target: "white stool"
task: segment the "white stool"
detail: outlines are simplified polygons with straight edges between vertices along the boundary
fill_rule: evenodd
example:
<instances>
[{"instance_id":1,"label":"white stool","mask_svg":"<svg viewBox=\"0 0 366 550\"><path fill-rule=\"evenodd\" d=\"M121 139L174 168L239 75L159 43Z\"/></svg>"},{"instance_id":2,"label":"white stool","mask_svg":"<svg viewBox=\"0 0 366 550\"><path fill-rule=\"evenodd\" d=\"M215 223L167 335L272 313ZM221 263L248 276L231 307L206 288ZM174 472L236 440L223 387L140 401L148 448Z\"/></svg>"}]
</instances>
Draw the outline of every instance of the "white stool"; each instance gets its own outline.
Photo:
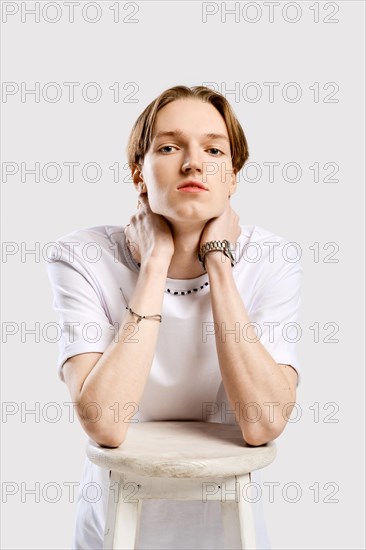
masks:
<instances>
[{"instance_id":1,"label":"white stool","mask_svg":"<svg viewBox=\"0 0 366 550\"><path fill-rule=\"evenodd\" d=\"M120 447L113 449L101 447L90 439L86 450L88 458L100 467L110 470L110 488L105 529L104 550L134 550L137 542L141 507L143 499L194 500L220 500L224 530L225 548L255 549L256 545L250 491L250 472L265 467L275 459L276 447L274 441L258 447L251 447L245 444L239 425L193 421L132 422L128 428L126 439Z\"/></svg>"}]
</instances>

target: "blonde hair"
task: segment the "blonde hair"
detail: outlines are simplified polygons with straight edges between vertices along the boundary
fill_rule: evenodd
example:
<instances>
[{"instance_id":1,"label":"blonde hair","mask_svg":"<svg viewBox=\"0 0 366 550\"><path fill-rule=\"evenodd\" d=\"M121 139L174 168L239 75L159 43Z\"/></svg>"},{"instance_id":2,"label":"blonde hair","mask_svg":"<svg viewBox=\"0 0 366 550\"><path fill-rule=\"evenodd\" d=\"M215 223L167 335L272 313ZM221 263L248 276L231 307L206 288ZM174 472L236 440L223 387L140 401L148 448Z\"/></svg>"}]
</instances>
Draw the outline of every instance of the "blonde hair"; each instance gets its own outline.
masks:
<instances>
[{"instance_id":1,"label":"blonde hair","mask_svg":"<svg viewBox=\"0 0 366 550\"><path fill-rule=\"evenodd\" d=\"M248 159L249 155L247 141L243 130L232 108L229 103L223 95L209 88L202 86L194 86L190 88L186 86L180 85L168 89L162 92L156 99L152 101L138 117L131 131L127 147L127 155L129 168L132 170L137 166L141 168L145 156L150 147L152 139L152 130L158 111L171 102L180 99L188 99L193 98L212 104L223 117L226 125L231 148L231 156L234 173L238 173Z\"/></svg>"}]
</instances>

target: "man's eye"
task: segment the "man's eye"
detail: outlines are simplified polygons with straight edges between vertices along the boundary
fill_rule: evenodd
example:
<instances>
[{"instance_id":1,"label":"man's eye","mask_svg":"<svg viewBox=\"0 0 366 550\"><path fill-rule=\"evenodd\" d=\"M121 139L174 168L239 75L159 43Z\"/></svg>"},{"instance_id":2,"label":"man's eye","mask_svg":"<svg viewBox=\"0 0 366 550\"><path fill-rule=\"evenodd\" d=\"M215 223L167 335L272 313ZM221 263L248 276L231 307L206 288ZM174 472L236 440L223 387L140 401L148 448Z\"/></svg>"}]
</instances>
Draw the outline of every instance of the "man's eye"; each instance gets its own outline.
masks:
<instances>
[{"instance_id":1,"label":"man's eye","mask_svg":"<svg viewBox=\"0 0 366 550\"><path fill-rule=\"evenodd\" d=\"M174 147L172 146L164 146L159 149L158 150L158 151L162 151L163 149L172 148Z\"/></svg>"},{"instance_id":2,"label":"man's eye","mask_svg":"<svg viewBox=\"0 0 366 550\"><path fill-rule=\"evenodd\" d=\"M217 151L218 153L223 154L222 151L218 150L220 149L214 148L210 148L209 151ZM218 156L216 153L214 156Z\"/></svg>"},{"instance_id":3,"label":"man's eye","mask_svg":"<svg viewBox=\"0 0 366 550\"><path fill-rule=\"evenodd\" d=\"M159 147L158 152L167 153L171 152L166 150L168 149L172 149L177 148L174 146L169 146L171 145L167 146ZM213 152L214 156L217 156L225 154L220 150L217 148L210 148L207 150Z\"/></svg>"}]
</instances>

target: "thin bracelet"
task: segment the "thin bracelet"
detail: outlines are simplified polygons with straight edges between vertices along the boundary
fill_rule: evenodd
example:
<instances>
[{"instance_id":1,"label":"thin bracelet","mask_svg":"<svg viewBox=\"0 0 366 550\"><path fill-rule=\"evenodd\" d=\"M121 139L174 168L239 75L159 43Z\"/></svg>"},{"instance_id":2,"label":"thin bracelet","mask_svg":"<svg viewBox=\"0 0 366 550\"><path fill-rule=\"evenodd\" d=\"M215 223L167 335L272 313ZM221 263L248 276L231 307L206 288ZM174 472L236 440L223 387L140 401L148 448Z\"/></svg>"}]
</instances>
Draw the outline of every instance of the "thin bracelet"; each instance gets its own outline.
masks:
<instances>
[{"instance_id":1,"label":"thin bracelet","mask_svg":"<svg viewBox=\"0 0 366 550\"><path fill-rule=\"evenodd\" d=\"M138 318L137 323L138 324L142 319L146 319L159 320L160 324L162 321L162 316L158 314L150 316L141 316L135 312L133 312L131 308L127 305L126 306L126 308L124 308L129 310L131 314L137 315ZM125 297L121 288L120 289L120 290L124 298L126 304L127 304ZM157 316L160 319L156 319Z\"/></svg>"},{"instance_id":2,"label":"thin bracelet","mask_svg":"<svg viewBox=\"0 0 366 550\"><path fill-rule=\"evenodd\" d=\"M135 312L133 312L131 308L127 305L125 309L128 309L130 313L135 315L138 317L137 322L137 324L143 319L159 320L160 324L162 321L162 316L158 314L149 316L141 316Z\"/></svg>"}]
</instances>

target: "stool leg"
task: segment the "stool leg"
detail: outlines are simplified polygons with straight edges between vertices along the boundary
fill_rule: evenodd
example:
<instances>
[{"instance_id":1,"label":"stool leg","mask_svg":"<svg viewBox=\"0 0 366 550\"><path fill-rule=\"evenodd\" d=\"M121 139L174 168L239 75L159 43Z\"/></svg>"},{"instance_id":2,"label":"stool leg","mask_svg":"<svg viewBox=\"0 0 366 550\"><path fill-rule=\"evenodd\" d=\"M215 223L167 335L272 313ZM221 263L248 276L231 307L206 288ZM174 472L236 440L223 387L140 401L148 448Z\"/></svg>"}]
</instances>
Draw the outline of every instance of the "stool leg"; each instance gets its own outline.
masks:
<instances>
[{"instance_id":1,"label":"stool leg","mask_svg":"<svg viewBox=\"0 0 366 550\"><path fill-rule=\"evenodd\" d=\"M247 550L256 550L256 543L254 521L251 500L251 494L250 487L245 487L250 481L250 473L235 478L237 483L238 495L236 500L229 500L225 502L221 502L222 519L224 530L225 549L236 550L240 549Z\"/></svg>"},{"instance_id":2,"label":"stool leg","mask_svg":"<svg viewBox=\"0 0 366 550\"><path fill-rule=\"evenodd\" d=\"M224 531L224 545L225 550L237 550L242 548L241 541L240 529L240 525L238 511L238 504L234 501L228 501L226 502L221 502L221 506L222 520Z\"/></svg>"},{"instance_id":3,"label":"stool leg","mask_svg":"<svg viewBox=\"0 0 366 550\"><path fill-rule=\"evenodd\" d=\"M246 549L256 550L256 542L252 502L251 478L249 473L241 476L237 476L237 480L240 488L240 499L238 504L240 527L242 543L242 548L248 550ZM249 488L245 486L249 484Z\"/></svg>"},{"instance_id":4,"label":"stool leg","mask_svg":"<svg viewBox=\"0 0 366 550\"><path fill-rule=\"evenodd\" d=\"M132 502L124 499L123 490L123 478L118 473L111 471L110 480L110 487L105 528L104 541L103 550L135 550L138 537L142 500L133 499L137 502Z\"/></svg>"}]
</instances>

